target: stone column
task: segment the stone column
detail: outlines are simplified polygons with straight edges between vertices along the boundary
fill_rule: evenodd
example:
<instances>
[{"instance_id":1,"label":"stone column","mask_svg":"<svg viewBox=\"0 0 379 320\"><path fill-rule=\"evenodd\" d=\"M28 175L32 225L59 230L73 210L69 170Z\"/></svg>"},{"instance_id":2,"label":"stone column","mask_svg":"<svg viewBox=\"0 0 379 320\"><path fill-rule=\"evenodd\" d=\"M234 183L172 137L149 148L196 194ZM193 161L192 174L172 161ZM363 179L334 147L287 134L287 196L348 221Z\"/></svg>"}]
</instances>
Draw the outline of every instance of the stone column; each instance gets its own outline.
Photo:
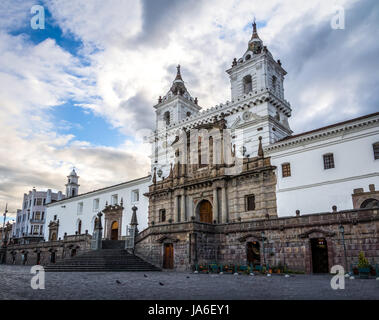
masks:
<instances>
[{"instance_id":1,"label":"stone column","mask_svg":"<svg viewBox=\"0 0 379 320\"><path fill-rule=\"evenodd\" d=\"M181 217L180 222L186 221L186 197L184 193L181 196L181 198L180 213Z\"/></svg>"},{"instance_id":2,"label":"stone column","mask_svg":"<svg viewBox=\"0 0 379 320\"><path fill-rule=\"evenodd\" d=\"M213 189L213 211L214 219L212 220L216 220L217 223L219 223L219 216L218 199L218 192L217 187Z\"/></svg>"},{"instance_id":3,"label":"stone column","mask_svg":"<svg viewBox=\"0 0 379 320\"><path fill-rule=\"evenodd\" d=\"M179 222L179 212L180 214L179 207L179 196L175 196L175 201L174 206L175 208L174 213L175 211L174 216L174 217L173 221L175 222Z\"/></svg>"},{"instance_id":4,"label":"stone column","mask_svg":"<svg viewBox=\"0 0 379 320\"><path fill-rule=\"evenodd\" d=\"M191 217L195 215L193 207L193 200L192 196L188 196L187 198L188 202L188 217L191 222Z\"/></svg>"},{"instance_id":5,"label":"stone column","mask_svg":"<svg viewBox=\"0 0 379 320\"><path fill-rule=\"evenodd\" d=\"M227 200L226 187L225 185L222 189L222 223L227 223L227 219L228 215L227 210Z\"/></svg>"}]
</instances>

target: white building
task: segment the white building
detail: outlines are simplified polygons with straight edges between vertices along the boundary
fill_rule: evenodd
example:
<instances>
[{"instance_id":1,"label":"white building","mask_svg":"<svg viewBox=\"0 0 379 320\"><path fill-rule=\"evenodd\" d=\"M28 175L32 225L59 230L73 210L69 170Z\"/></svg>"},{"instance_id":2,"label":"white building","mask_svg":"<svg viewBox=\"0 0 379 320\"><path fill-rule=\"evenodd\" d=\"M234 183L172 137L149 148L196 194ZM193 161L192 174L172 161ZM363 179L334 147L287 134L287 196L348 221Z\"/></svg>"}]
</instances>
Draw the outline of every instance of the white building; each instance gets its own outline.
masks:
<instances>
[{"instance_id":1,"label":"white building","mask_svg":"<svg viewBox=\"0 0 379 320\"><path fill-rule=\"evenodd\" d=\"M81 194L52 203L47 206L46 218L48 222L54 221L59 223L57 238L63 239L65 233L68 235L89 233L93 233L95 221L97 213L103 210L108 204L113 206L122 204L124 208L122 214L122 223L119 224L121 238L126 236L126 229L130 222L132 214L132 206L138 207L137 213L138 227L140 231L147 227L148 200L142 195L148 191L148 187L150 183L150 176L146 176L141 178L85 193ZM45 225L45 239L49 241L49 235L48 224ZM74 189L68 187L68 194L72 194ZM102 220L102 226L106 228L103 215ZM68 185L73 181L70 174ZM78 184L77 178L74 184Z\"/></svg>"},{"instance_id":2,"label":"white building","mask_svg":"<svg viewBox=\"0 0 379 320\"><path fill-rule=\"evenodd\" d=\"M34 187L27 195L25 192L23 199L22 209L17 211L16 221L12 233L12 237L16 242L25 243L36 241L38 241L44 237L44 227L46 220L46 205L51 202L58 201L64 198L64 196L61 191L54 193L50 188L46 191L37 191Z\"/></svg>"}]
</instances>

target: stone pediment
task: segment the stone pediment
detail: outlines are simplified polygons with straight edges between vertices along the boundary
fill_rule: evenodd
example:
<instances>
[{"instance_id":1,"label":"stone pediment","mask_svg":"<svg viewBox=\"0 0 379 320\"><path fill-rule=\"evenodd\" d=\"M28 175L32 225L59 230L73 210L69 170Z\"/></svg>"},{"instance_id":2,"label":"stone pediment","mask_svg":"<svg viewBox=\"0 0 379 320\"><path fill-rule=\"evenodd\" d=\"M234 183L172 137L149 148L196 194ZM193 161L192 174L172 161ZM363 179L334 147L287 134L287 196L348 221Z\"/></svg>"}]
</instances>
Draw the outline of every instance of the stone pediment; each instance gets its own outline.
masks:
<instances>
[{"instance_id":1,"label":"stone pediment","mask_svg":"<svg viewBox=\"0 0 379 320\"><path fill-rule=\"evenodd\" d=\"M240 242L244 242L249 238L253 238L258 241L261 241L262 239L262 237L260 235L256 234L248 233L250 234L247 234L243 236L238 239Z\"/></svg>"},{"instance_id":2,"label":"stone pediment","mask_svg":"<svg viewBox=\"0 0 379 320\"><path fill-rule=\"evenodd\" d=\"M333 237L335 234L335 232L331 232L329 231L316 228L312 229L299 235L300 238L309 238L309 236L313 234L318 234L316 233L323 235L321 236L329 237Z\"/></svg>"},{"instance_id":3,"label":"stone pediment","mask_svg":"<svg viewBox=\"0 0 379 320\"><path fill-rule=\"evenodd\" d=\"M165 236L160 237L159 240L158 238L156 242L160 243L167 242L178 242L179 240L179 239L171 237Z\"/></svg>"}]
</instances>

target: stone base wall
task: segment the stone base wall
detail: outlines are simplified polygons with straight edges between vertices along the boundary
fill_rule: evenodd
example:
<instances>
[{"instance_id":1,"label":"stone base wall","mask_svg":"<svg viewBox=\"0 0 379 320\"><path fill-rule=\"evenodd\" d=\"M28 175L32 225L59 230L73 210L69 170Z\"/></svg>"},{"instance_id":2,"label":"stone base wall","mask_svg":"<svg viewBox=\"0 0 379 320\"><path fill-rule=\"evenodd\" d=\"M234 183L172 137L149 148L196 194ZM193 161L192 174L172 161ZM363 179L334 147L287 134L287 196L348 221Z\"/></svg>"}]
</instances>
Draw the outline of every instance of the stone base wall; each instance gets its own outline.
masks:
<instances>
[{"instance_id":1,"label":"stone base wall","mask_svg":"<svg viewBox=\"0 0 379 320\"><path fill-rule=\"evenodd\" d=\"M307 215L296 217L269 219L226 224L207 224L195 222L176 223L150 227L139 234L136 240L136 253L148 261L160 267L163 267L164 247L165 243L172 243L174 255L174 270L193 270L195 263L207 264L211 263L247 265L247 243L255 241L259 243L261 265L265 262L271 266L286 265L289 269L309 273L313 272L311 239L325 239L327 244L328 269L337 264L345 266L345 258L343 242L340 226L344 226L344 238L348 268L357 264L359 251L363 251L366 257L373 266L379 263L379 209L363 209L355 210Z\"/></svg>"},{"instance_id":2,"label":"stone base wall","mask_svg":"<svg viewBox=\"0 0 379 320\"><path fill-rule=\"evenodd\" d=\"M83 235L79 235L65 236L63 240L52 241L24 244L9 245L6 250L6 264L29 265L34 265L38 264L45 265L52 262L51 259L55 257L55 261L63 259L72 255L76 255L90 250L91 239L91 235L85 234Z\"/></svg>"}]
</instances>

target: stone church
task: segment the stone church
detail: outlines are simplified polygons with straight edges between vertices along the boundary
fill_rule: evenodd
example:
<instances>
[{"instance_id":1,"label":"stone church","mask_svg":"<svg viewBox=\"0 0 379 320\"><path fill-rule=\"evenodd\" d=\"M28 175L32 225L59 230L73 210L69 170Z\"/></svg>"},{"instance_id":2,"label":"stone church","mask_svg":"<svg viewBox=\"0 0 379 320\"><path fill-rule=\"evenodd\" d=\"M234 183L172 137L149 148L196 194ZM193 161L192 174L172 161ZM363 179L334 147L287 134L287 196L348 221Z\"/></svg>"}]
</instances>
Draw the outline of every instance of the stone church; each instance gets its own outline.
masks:
<instances>
[{"instance_id":1,"label":"stone church","mask_svg":"<svg viewBox=\"0 0 379 320\"><path fill-rule=\"evenodd\" d=\"M357 261L358 251L364 251L373 264L379 261L379 245L377 235L379 225L378 196L374 183L378 181L378 113L292 136L288 119L291 115L291 106L284 98L283 80L286 73L280 61L275 59L259 37L254 22L252 37L242 58L233 60L231 69L226 71L230 75L232 101L201 112L198 99L191 96L184 83L179 66L175 80L167 94L159 98L156 107L156 130L150 140L153 146L152 165L152 182L146 195L149 200L148 227L136 237L136 254L160 267L179 270L193 270L197 264L268 264L272 266L286 265L293 269L308 272L327 272L332 265L341 264L348 268ZM352 159L343 159L352 144L362 147L361 161L367 161L366 173L350 169ZM365 202L356 200L359 193L364 194ZM346 179L354 172L358 173L354 178ZM333 196L337 187L339 192L338 198ZM363 186L369 186L369 192L364 192ZM308 159L314 153L316 159ZM338 158L338 170L334 170ZM328 182L318 181L320 177Z\"/></svg>"},{"instance_id":2,"label":"stone church","mask_svg":"<svg viewBox=\"0 0 379 320\"><path fill-rule=\"evenodd\" d=\"M129 222L140 230L133 239L133 254L162 269L191 270L202 264L286 266L290 269L309 273L328 272L333 265L339 264L349 269L357 263L359 253L364 252L371 265L379 264L379 191L375 188L379 183L379 112L293 135L290 125L291 105L284 97L284 78L286 73L280 60L276 60L260 38L254 22L252 35L241 58L232 60L231 68L226 71L230 78L231 88L231 101L203 110L197 98L192 97L185 84L180 67L170 88L154 107L156 114L156 129L149 139L152 147L151 164L152 175L82 194L67 187L67 198L47 205L45 241L36 244L10 245L1 253L7 263L42 264L54 261L58 257L64 259L91 250L95 225L104 225L102 240L120 242L130 239L127 232Z\"/></svg>"}]
</instances>

